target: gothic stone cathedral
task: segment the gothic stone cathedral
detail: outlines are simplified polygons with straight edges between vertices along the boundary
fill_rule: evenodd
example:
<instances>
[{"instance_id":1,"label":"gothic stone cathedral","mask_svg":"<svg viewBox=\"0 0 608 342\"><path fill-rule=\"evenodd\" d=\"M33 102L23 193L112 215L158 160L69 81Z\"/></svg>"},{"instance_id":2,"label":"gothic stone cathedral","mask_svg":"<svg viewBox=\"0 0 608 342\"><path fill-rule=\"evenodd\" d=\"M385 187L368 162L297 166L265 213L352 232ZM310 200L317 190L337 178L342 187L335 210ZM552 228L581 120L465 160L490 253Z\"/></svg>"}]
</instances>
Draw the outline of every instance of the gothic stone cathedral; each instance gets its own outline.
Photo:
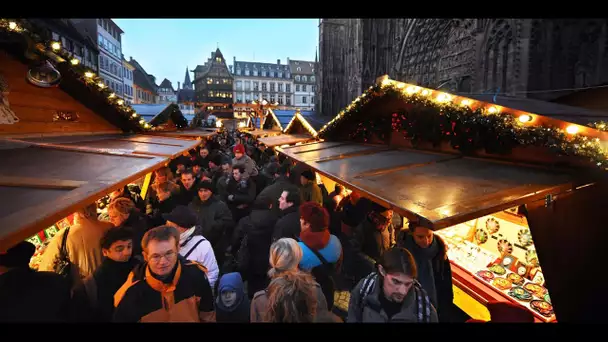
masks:
<instances>
[{"instance_id":1,"label":"gothic stone cathedral","mask_svg":"<svg viewBox=\"0 0 608 342\"><path fill-rule=\"evenodd\" d=\"M572 89L599 85L608 81L608 19L402 19L320 19L319 27L320 66L317 78L319 93L317 105L317 111L324 115L333 116L374 82L377 77L387 73L393 79L457 93L498 93L508 96L526 97L549 101L568 94Z\"/></svg>"}]
</instances>

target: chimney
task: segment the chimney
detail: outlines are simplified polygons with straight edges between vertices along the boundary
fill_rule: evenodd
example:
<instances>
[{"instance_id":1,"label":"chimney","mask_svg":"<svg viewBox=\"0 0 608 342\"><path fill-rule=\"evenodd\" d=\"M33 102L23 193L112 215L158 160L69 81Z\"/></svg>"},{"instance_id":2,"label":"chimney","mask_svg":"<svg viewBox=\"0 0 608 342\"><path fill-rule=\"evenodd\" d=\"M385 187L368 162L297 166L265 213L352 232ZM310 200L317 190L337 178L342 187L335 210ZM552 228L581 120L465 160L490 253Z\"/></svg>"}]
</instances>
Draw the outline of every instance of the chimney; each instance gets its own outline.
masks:
<instances>
[{"instance_id":1,"label":"chimney","mask_svg":"<svg viewBox=\"0 0 608 342\"><path fill-rule=\"evenodd\" d=\"M278 59L277 60L277 64L280 65L281 64L280 61L282 60Z\"/></svg>"},{"instance_id":2,"label":"chimney","mask_svg":"<svg viewBox=\"0 0 608 342\"><path fill-rule=\"evenodd\" d=\"M178 84L177 90L180 90L180 81L177 82Z\"/></svg>"},{"instance_id":3,"label":"chimney","mask_svg":"<svg viewBox=\"0 0 608 342\"><path fill-rule=\"evenodd\" d=\"M290 60L288 56L287 61L287 65L291 64L290 63Z\"/></svg>"}]
</instances>

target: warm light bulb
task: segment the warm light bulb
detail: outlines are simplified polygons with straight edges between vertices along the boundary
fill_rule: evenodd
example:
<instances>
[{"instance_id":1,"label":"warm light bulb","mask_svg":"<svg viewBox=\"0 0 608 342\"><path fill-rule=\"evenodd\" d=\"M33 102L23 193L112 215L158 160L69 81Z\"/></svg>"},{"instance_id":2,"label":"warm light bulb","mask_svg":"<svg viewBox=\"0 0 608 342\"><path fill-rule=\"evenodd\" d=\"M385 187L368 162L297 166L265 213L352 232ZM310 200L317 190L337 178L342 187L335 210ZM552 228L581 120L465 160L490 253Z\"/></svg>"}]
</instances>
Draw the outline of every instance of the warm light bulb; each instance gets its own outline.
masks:
<instances>
[{"instance_id":1,"label":"warm light bulb","mask_svg":"<svg viewBox=\"0 0 608 342\"><path fill-rule=\"evenodd\" d=\"M105 85L101 80L98 84L98 87L102 89L106 86Z\"/></svg>"},{"instance_id":2,"label":"warm light bulb","mask_svg":"<svg viewBox=\"0 0 608 342\"><path fill-rule=\"evenodd\" d=\"M91 72L85 72L85 74L84 74L86 78L91 78L95 75Z\"/></svg>"},{"instance_id":3,"label":"warm light bulb","mask_svg":"<svg viewBox=\"0 0 608 342\"><path fill-rule=\"evenodd\" d=\"M463 106L467 106L467 107L471 105L472 101L471 103L471 100L465 99L463 101L462 99L461 105Z\"/></svg>"},{"instance_id":4,"label":"warm light bulb","mask_svg":"<svg viewBox=\"0 0 608 342\"><path fill-rule=\"evenodd\" d=\"M597 126L599 127L598 128L602 130L605 129L606 125L605 124L601 124Z\"/></svg>"},{"instance_id":5,"label":"warm light bulb","mask_svg":"<svg viewBox=\"0 0 608 342\"><path fill-rule=\"evenodd\" d=\"M51 44L51 48L56 51L60 49L61 48L61 44L58 42L54 42Z\"/></svg>"},{"instance_id":6,"label":"warm light bulb","mask_svg":"<svg viewBox=\"0 0 608 342\"><path fill-rule=\"evenodd\" d=\"M571 125L566 128L566 132L569 134L573 134L571 135L578 133L579 129L579 127L575 125Z\"/></svg>"},{"instance_id":7,"label":"warm light bulb","mask_svg":"<svg viewBox=\"0 0 608 342\"><path fill-rule=\"evenodd\" d=\"M13 21L9 22L9 29L11 30L15 30L17 27L17 23L15 22L11 22Z\"/></svg>"},{"instance_id":8,"label":"warm light bulb","mask_svg":"<svg viewBox=\"0 0 608 342\"><path fill-rule=\"evenodd\" d=\"M444 93L440 93L437 97L436 100L439 102L446 102L451 100L450 96L449 95Z\"/></svg>"},{"instance_id":9,"label":"warm light bulb","mask_svg":"<svg viewBox=\"0 0 608 342\"><path fill-rule=\"evenodd\" d=\"M518 120L522 123L526 123L531 121L532 119L532 117L530 115L524 114L520 116L519 115Z\"/></svg>"},{"instance_id":10,"label":"warm light bulb","mask_svg":"<svg viewBox=\"0 0 608 342\"><path fill-rule=\"evenodd\" d=\"M121 99L120 98L117 102L118 105L123 105L124 101Z\"/></svg>"},{"instance_id":11,"label":"warm light bulb","mask_svg":"<svg viewBox=\"0 0 608 342\"><path fill-rule=\"evenodd\" d=\"M398 83L397 86L397 88L401 89L405 87L405 84L403 83Z\"/></svg>"},{"instance_id":12,"label":"warm light bulb","mask_svg":"<svg viewBox=\"0 0 608 342\"><path fill-rule=\"evenodd\" d=\"M137 113L133 113L132 116L132 118L137 118L138 116L138 114Z\"/></svg>"},{"instance_id":13,"label":"warm light bulb","mask_svg":"<svg viewBox=\"0 0 608 342\"><path fill-rule=\"evenodd\" d=\"M416 87L412 86L408 86L405 90L406 93L410 94L414 94L416 91Z\"/></svg>"},{"instance_id":14,"label":"warm light bulb","mask_svg":"<svg viewBox=\"0 0 608 342\"><path fill-rule=\"evenodd\" d=\"M146 129L150 128L150 126L147 122L144 126Z\"/></svg>"},{"instance_id":15,"label":"warm light bulb","mask_svg":"<svg viewBox=\"0 0 608 342\"><path fill-rule=\"evenodd\" d=\"M488 113L493 114L497 113L498 111L499 110L495 107L493 106L489 108L488 109Z\"/></svg>"},{"instance_id":16,"label":"warm light bulb","mask_svg":"<svg viewBox=\"0 0 608 342\"><path fill-rule=\"evenodd\" d=\"M421 94L422 96L426 96L430 94L430 91L426 89L424 90L423 90Z\"/></svg>"},{"instance_id":17,"label":"warm light bulb","mask_svg":"<svg viewBox=\"0 0 608 342\"><path fill-rule=\"evenodd\" d=\"M116 96L115 93L112 93L108 96L110 99L115 97Z\"/></svg>"},{"instance_id":18,"label":"warm light bulb","mask_svg":"<svg viewBox=\"0 0 608 342\"><path fill-rule=\"evenodd\" d=\"M144 118L143 120L142 118L139 122L140 124L144 124L145 122Z\"/></svg>"},{"instance_id":19,"label":"warm light bulb","mask_svg":"<svg viewBox=\"0 0 608 342\"><path fill-rule=\"evenodd\" d=\"M382 81L381 85L382 83L382 86L389 86L387 85L391 84L391 80L390 80L387 78L386 78Z\"/></svg>"},{"instance_id":20,"label":"warm light bulb","mask_svg":"<svg viewBox=\"0 0 608 342\"><path fill-rule=\"evenodd\" d=\"M74 58L70 61L72 65L78 65L80 61L78 59Z\"/></svg>"}]
</instances>

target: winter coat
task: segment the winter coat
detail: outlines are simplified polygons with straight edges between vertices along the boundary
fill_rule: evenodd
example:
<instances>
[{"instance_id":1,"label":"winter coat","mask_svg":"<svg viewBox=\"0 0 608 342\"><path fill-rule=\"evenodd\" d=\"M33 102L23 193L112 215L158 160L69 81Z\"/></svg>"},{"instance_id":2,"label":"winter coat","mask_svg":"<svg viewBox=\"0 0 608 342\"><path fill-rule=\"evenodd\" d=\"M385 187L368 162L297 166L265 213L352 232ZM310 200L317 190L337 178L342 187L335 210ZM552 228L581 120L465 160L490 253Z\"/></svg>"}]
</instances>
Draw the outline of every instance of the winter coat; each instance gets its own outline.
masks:
<instances>
[{"instance_id":1,"label":"winter coat","mask_svg":"<svg viewBox=\"0 0 608 342\"><path fill-rule=\"evenodd\" d=\"M70 317L70 288L68 283L58 274L51 272L38 272L27 267L25 268L14 268L0 275L0 322L6 323L11 322L21 323L26 322L68 322Z\"/></svg>"},{"instance_id":2,"label":"winter coat","mask_svg":"<svg viewBox=\"0 0 608 342\"><path fill-rule=\"evenodd\" d=\"M279 218L275 226L273 234L273 242L281 238L290 238L297 239L300 235L301 228L300 225L300 218L299 207L293 206L283 210L282 210Z\"/></svg>"},{"instance_id":3,"label":"winter coat","mask_svg":"<svg viewBox=\"0 0 608 342\"><path fill-rule=\"evenodd\" d=\"M120 226L130 229L133 233L133 246L132 255L135 256L142 255L142 249L141 244L143 237L148 230L152 227L148 217L142 214L138 210L133 210L130 215L124 223Z\"/></svg>"},{"instance_id":4,"label":"winter coat","mask_svg":"<svg viewBox=\"0 0 608 342\"><path fill-rule=\"evenodd\" d=\"M245 173L242 175L243 179L248 179L251 177L255 177L258 175L258 171L257 166L254 160L250 157L246 155L240 158L242 159L233 158L232 163L233 167L238 164L243 165L245 168Z\"/></svg>"},{"instance_id":5,"label":"winter coat","mask_svg":"<svg viewBox=\"0 0 608 342\"><path fill-rule=\"evenodd\" d=\"M213 289L214 287L219 275L219 269L213 249L210 242L202 236L198 235L192 235L190 239L186 240L184 244L180 244L179 254L189 260L196 261L204 266L207 270L208 281Z\"/></svg>"},{"instance_id":6,"label":"winter coat","mask_svg":"<svg viewBox=\"0 0 608 342\"><path fill-rule=\"evenodd\" d=\"M351 293L349 305L347 322L350 323L403 323L408 322L415 323L420 322L418 309L421 302L428 303L428 307L429 311L427 317L430 316L430 322L438 322L437 314L431 303L425 299L428 298L425 292L417 292L414 287L410 288L403 301L400 312L389 318L382 306L380 296L385 296L382 292L382 280L378 275L372 283L368 282L368 277L361 280L354 288ZM362 298L361 293L364 282L367 288L371 287L368 294ZM416 296L420 293L420 297Z\"/></svg>"},{"instance_id":7,"label":"winter coat","mask_svg":"<svg viewBox=\"0 0 608 342\"><path fill-rule=\"evenodd\" d=\"M437 295L437 303L436 307L441 322L449 321L454 308L453 303L454 298L451 267L447 254L447 247L444 241L436 233L433 238L438 242L438 252L431 261L435 286L435 290ZM422 260L417 259L419 254L417 250L421 248L416 244L412 235L405 231L400 241L398 241L398 245L409 250L413 255L418 265Z\"/></svg>"},{"instance_id":8,"label":"winter coat","mask_svg":"<svg viewBox=\"0 0 608 342\"><path fill-rule=\"evenodd\" d=\"M218 288L218 295L216 299L216 317L218 323L249 323L250 319L250 300L245 294L244 284L242 278L239 273L227 273L220 280ZM235 292L237 297L235 303L229 307L225 306L221 298L221 293L224 291L230 291Z\"/></svg>"},{"instance_id":9,"label":"winter coat","mask_svg":"<svg viewBox=\"0 0 608 342\"><path fill-rule=\"evenodd\" d=\"M227 196L227 188L228 184L232 178L233 178L231 174L226 174L222 172L220 172L220 174L217 180L216 186L214 194L218 195L223 201Z\"/></svg>"},{"instance_id":10,"label":"winter coat","mask_svg":"<svg viewBox=\"0 0 608 342\"><path fill-rule=\"evenodd\" d=\"M251 209L251 205L255 199L256 195L256 188L255 183L251 179L247 180L242 180L238 182L231 177L227 185L225 202L231 210L234 220L238 222L242 217L247 216Z\"/></svg>"},{"instance_id":11,"label":"winter coat","mask_svg":"<svg viewBox=\"0 0 608 342\"><path fill-rule=\"evenodd\" d=\"M163 225L167 222L161 215L171 213L173 209L177 206L177 201L174 196L177 196L172 194L171 196L163 201L159 202L155 202L152 206L152 211L150 215L150 226L153 227Z\"/></svg>"},{"instance_id":12,"label":"winter coat","mask_svg":"<svg viewBox=\"0 0 608 342\"><path fill-rule=\"evenodd\" d=\"M253 209L249 216L241 219L233 237L232 245L232 249L235 254L243 238L247 238L246 248L243 249L247 267L243 271L248 275L265 275L269 268L269 253L272 240L272 236L277 219L273 212L267 209Z\"/></svg>"},{"instance_id":13,"label":"winter coat","mask_svg":"<svg viewBox=\"0 0 608 342\"><path fill-rule=\"evenodd\" d=\"M234 223L231 212L226 204L220 200L217 196L213 196L203 203L198 196L190 203L189 207L197 214L198 220L197 225L201 227L200 231L196 231L209 240L212 246L216 246L225 233L234 227Z\"/></svg>"},{"instance_id":14,"label":"winter coat","mask_svg":"<svg viewBox=\"0 0 608 342\"><path fill-rule=\"evenodd\" d=\"M76 286L85 278L92 274L102 262L103 258L100 243L101 237L112 227L112 223L98 221L95 219L78 219L79 222L70 227L66 243L67 252L70 260L75 267L72 267L73 285ZM42 259L39 265L39 271L54 271L54 263L59 254L66 229L64 229L54 236L42 256Z\"/></svg>"},{"instance_id":15,"label":"winter coat","mask_svg":"<svg viewBox=\"0 0 608 342\"><path fill-rule=\"evenodd\" d=\"M316 203L322 206L323 204L323 197L322 192L318 185L313 181L309 181L306 185L300 187L301 199L302 197L302 203L311 201Z\"/></svg>"},{"instance_id":16,"label":"winter coat","mask_svg":"<svg viewBox=\"0 0 608 342\"><path fill-rule=\"evenodd\" d=\"M371 222L369 216L354 229L351 241L354 251L363 253L373 259L378 261L381 255L387 250L391 248L394 242L394 227L389 223L383 230L379 230L373 222Z\"/></svg>"},{"instance_id":17,"label":"winter coat","mask_svg":"<svg viewBox=\"0 0 608 342\"><path fill-rule=\"evenodd\" d=\"M117 262L106 257L101 264L93 274L85 279L83 283L74 291L73 298L73 308L77 321L82 322L111 322L114 310L114 295L119 288L125 283L129 274L133 269L137 265L143 261L136 258L132 258L126 262Z\"/></svg>"},{"instance_id":18,"label":"winter coat","mask_svg":"<svg viewBox=\"0 0 608 342\"><path fill-rule=\"evenodd\" d=\"M172 196L175 196L176 204L178 205L182 205L187 206L191 203L194 198L198 197L197 183L196 179L194 183L190 189L186 189L183 184L179 180L178 184L180 188L179 193Z\"/></svg>"}]
</instances>

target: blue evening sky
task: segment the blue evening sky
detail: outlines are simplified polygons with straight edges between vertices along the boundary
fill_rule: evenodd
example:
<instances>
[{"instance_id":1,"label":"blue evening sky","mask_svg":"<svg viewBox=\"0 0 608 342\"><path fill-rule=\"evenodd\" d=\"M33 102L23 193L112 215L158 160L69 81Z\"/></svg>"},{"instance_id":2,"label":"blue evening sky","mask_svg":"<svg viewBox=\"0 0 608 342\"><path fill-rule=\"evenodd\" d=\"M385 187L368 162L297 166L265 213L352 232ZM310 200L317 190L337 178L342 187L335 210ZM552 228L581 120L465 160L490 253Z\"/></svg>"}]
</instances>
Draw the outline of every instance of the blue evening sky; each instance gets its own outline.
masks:
<instances>
[{"instance_id":1,"label":"blue evening sky","mask_svg":"<svg viewBox=\"0 0 608 342\"><path fill-rule=\"evenodd\" d=\"M202 65L218 46L226 59L229 66L233 63L233 56L238 60L275 63L279 58L282 64L286 63L287 58L314 61L318 40L318 19L112 19L125 32L122 37L122 50L126 60L132 57L138 61L147 72L156 76L157 85L165 78L169 79L177 90L177 82L183 82L187 65L191 71L198 65Z\"/></svg>"}]
</instances>

